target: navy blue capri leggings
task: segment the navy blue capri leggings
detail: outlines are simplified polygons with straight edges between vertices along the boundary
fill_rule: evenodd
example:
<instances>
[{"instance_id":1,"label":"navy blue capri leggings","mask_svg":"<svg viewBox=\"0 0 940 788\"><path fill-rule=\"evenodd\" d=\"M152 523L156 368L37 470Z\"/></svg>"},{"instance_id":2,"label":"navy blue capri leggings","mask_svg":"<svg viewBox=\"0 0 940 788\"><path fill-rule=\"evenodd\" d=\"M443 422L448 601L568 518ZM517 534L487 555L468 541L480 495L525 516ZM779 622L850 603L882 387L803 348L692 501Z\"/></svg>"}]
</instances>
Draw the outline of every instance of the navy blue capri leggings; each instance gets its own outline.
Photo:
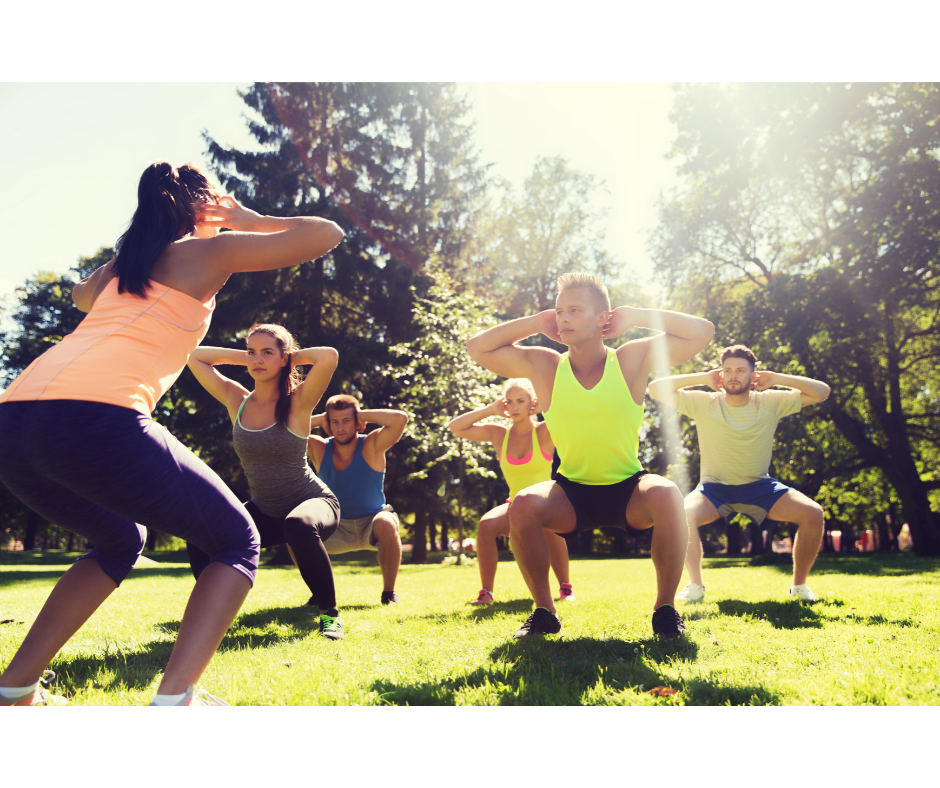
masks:
<instances>
[{"instance_id":1,"label":"navy blue capri leggings","mask_svg":"<svg viewBox=\"0 0 940 788\"><path fill-rule=\"evenodd\" d=\"M243 573L253 584L258 564L260 539L252 518L219 476L159 424L133 409L103 403L69 400L4 402L0 406L0 479L18 499L49 521L87 539L95 548L80 559L95 558L105 573L119 586L131 570L145 545L147 526L196 544L214 561L222 562Z\"/></svg>"}]
</instances>

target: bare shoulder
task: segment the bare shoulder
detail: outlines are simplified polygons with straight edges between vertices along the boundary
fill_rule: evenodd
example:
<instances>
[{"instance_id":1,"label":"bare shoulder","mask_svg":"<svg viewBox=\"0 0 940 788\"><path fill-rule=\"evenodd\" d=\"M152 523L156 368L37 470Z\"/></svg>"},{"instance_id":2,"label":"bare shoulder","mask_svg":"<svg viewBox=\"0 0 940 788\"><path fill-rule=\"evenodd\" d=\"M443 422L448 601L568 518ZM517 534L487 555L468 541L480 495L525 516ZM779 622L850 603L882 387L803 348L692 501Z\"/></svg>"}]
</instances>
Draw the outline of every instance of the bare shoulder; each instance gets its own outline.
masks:
<instances>
[{"instance_id":1,"label":"bare shoulder","mask_svg":"<svg viewBox=\"0 0 940 788\"><path fill-rule=\"evenodd\" d=\"M159 283L182 292L204 302L213 296L225 283L229 275L218 262L223 259L218 246L214 244L218 238L201 238L187 237L171 243L158 260L153 269L153 278Z\"/></svg>"},{"instance_id":2,"label":"bare shoulder","mask_svg":"<svg viewBox=\"0 0 940 788\"><path fill-rule=\"evenodd\" d=\"M317 469L318 469L322 461L327 445L327 440L319 436L311 435L307 439L307 455L312 458Z\"/></svg>"},{"instance_id":3,"label":"bare shoulder","mask_svg":"<svg viewBox=\"0 0 940 788\"><path fill-rule=\"evenodd\" d=\"M532 381L537 396L543 404L549 400L553 386L556 372L563 356L556 351L549 348L533 347L526 350L531 353L530 357L534 368L534 373Z\"/></svg>"},{"instance_id":4,"label":"bare shoulder","mask_svg":"<svg viewBox=\"0 0 940 788\"><path fill-rule=\"evenodd\" d=\"M622 345L616 349L617 357L622 369L626 370L629 366L638 367L646 360L649 349L649 338L644 337L639 339L632 340Z\"/></svg>"}]
</instances>

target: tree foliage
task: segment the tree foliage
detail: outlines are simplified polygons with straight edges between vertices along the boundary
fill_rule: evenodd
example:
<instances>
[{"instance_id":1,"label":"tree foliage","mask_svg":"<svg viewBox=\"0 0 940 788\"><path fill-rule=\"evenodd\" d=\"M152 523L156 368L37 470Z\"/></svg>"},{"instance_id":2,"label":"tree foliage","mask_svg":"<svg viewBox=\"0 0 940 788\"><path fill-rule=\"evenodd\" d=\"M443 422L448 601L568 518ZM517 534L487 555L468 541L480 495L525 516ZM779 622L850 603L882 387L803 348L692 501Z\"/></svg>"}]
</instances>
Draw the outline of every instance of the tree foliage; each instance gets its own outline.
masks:
<instances>
[{"instance_id":1,"label":"tree foliage","mask_svg":"<svg viewBox=\"0 0 940 788\"><path fill-rule=\"evenodd\" d=\"M663 205L655 249L660 271L679 307L706 314L717 324L719 343L749 343L768 368L826 380L834 391L826 403L785 421L777 442L777 466L810 468L805 483L821 491L877 468L893 489L920 554L940 555L936 462L940 439L940 389L936 361L940 352L940 292L937 274L940 191L940 90L933 84L680 86L672 116L680 131L673 149L685 186ZM799 439L784 443L797 429L821 437L808 454L798 455Z\"/></svg>"}]
</instances>

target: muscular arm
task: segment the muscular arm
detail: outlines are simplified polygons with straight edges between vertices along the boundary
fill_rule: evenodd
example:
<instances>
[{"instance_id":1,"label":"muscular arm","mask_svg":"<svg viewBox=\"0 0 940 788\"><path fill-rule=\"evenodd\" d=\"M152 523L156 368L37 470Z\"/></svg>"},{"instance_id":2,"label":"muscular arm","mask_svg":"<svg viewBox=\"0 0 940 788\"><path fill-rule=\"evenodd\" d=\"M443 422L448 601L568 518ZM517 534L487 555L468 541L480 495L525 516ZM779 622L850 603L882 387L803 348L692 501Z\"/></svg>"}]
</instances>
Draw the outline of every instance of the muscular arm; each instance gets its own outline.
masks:
<instances>
[{"instance_id":1,"label":"muscular arm","mask_svg":"<svg viewBox=\"0 0 940 788\"><path fill-rule=\"evenodd\" d=\"M190 356L187 365L199 382L213 397L226 406L230 416L234 421L234 414L241 402L248 394L248 390L239 383L221 374L215 369L216 365L230 365L247 366L247 351L236 349L201 346L196 348Z\"/></svg>"},{"instance_id":2,"label":"muscular arm","mask_svg":"<svg viewBox=\"0 0 940 788\"><path fill-rule=\"evenodd\" d=\"M688 360L709 344L714 333L714 326L710 321L687 314L665 310L644 309L622 306L612 311L610 320L604 330L604 336L608 338L619 336L634 327L650 329L663 332L655 336L631 341L620 347L617 352L623 373L636 403L642 402L650 372L655 368L662 368L680 364Z\"/></svg>"},{"instance_id":3,"label":"muscular arm","mask_svg":"<svg viewBox=\"0 0 940 788\"><path fill-rule=\"evenodd\" d=\"M755 390L765 390L773 386L787 387L801 391L801 407L817 404L828 398L831 390L827 383L805 377L772 372L768 370L760 370L756 373Z\"/></svg>"},{"instance_id":4,"label":"muscular arm","mask_svg":"<svg viewBox=\"0 0 940 788\"><path fill-rule=\"evenodd\" d=\"M506 416L504 401L500 398L489 405L461 415L450 421L447 426L453 433L459 437L474 441L495 443L505 428L499 425L493 424L478 425L479 421L491 416Z\"/></svg>"},{"instance_id":5,"label":"muscular arm","mask_svg":"<svg viewBox=\"0 0 940 788\"><path fill-rule=\"evenodd\" d=\"M378 453L383 454L401 439L408 421L408 415L402 411L386 409L375 409L373 410L360 410L359 415L360 422L364 425L370 423L379 424L381 428L372 432L367 437L373 444L374 451Z\"/></svg>"},{"instance_id":6,"label":"muscular arm","mask_svg":"<svg viewBox=\"0 0 940 788\"><path fill-rule=\"evenodd\" d=\"M95 301L106 286L115 277L114 257L108 262L101 266L73 287L71 296L74 304L80 311L89 312Z\"/></svg>"},{"instance_id":7,"label":"muscular arm","mask_svg":"<svg viewBox=\"0 0 940 788\"><path fill-rule=\"evenodd\" d=\"M291 364L295 366L313 365L301 385L299 407L308 414L316 406L329 384L338 364L338 352L332 347L313 347L303 349L293 354L291 358Z\"/></svg>"},{"instance_id":8,"label":"muscular arm","mask_svg":"<svg viewBox=\"0 0 940 788\"><path fill-rule=\"evenodd\" d=\"M316 471L319 472L325 452L327 441L319 436L309 435L307 442L307 449L306 453L312 462Z\"/></svg>"},{"instance_id":9,"label":"muscular arm","mask_svg":"<svg viewBox=\"0 0 940 788\"><path fill-rule=\"evenodd\" d=\"M310 216L284 218L264 216L242 206L233 198L227 196L221 199L231 204L204 203L199 208L199 227L221 227L231 231L211 237L192 237L170 245L167 256L154 266L153 278L165 285L181 291L204 302L217 292L232 273L270 270L292 266L322 257L337 245L344 236L343 230L332 221Z\"/></svg>"},{"instance_id":10,"label":"muscular arm","mask_svg":"<svg viewBox=\"0 0 940 788\"><path fill-rule=\"evenodd\" d=\"M547 382L557 365L561 355L547 348L518 346L514 344L539 332L556 341L560 341L554 310L547 310L538 314L506 322L481 333L467 342L467 350L472 360L489 370L504 377L525 377L532 381L540 400L544 402L550 398L550 391L544 391Z\"/></svg>"},{"instance_id":11,"label":"muscular arm","mask_svg":"<svg viewBox=\"0 0 940 788\"><path fill-rule=\"evenodd\" d=\"M668 405L675 407L676 403L676 393L681 389L696 386L706 385L717 391L720 387L721 377L721 370L710 370L712 371L664 377L651 381L648 388L649 393L651 397Z\"/></svg>"}]
</instances>

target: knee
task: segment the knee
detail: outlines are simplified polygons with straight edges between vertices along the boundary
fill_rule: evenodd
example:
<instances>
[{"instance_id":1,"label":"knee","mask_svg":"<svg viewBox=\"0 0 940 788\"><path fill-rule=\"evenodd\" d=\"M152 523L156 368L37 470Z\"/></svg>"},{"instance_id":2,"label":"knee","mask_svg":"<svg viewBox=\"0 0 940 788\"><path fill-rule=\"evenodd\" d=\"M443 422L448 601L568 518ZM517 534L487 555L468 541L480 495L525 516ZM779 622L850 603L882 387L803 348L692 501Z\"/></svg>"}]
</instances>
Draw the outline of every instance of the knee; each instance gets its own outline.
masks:
<instances>
[{"instance_id":1,"label":"knee","mask_svg":"<svg viewBox=\"0 0 940 788\"><path fill-rule=\"evenodd\" d=\"M478 539L494 540L499 534L499 524L497 520L485 517L479 521L478 530Z\"/></svg>"},{"instance_id":2,"label":"knee","mask_svg":"<svg viewBox=\"0 0 940 788\"><path fill-rule=\"evenodd\" d=\"M146 528L134 523L133 527L129 527L114 535L113 539L104 544L96 544L95 548L82 558L94 558L105 573L119 586L123 581L130 574L142 552L146 542Z\"/></svg>"},{"instance_id":3,"label":"knee","mask_svg":"<svg viewBox=\"0 0 940 788\"><path fill-rule=\"evenodd\" d=\"M812 502L807 508L803 523L798 524L801 526L805 525L814 530L822 530L824 526L825 516L823 508L817 502Z\"/></svg>"},{"instance_id":4,"label":"knee","mask_svg":"<svg viewBox=\"0 0 940 788\"><path fill-rule=\"evenodd\" d=\"M391 541L400 543L400 535L398 525L393 518L379 514L373 521L373 531L378 541L383 542Z\"/></svg>"},{"instance_id":5,"label":"knee","mask_svg":"<svg viewBox=\"0 0 940 788\"><path fill-rule=\"evenodd\" d=\"M322 525L319 523L310 523L301 518L288 516L283 523L283 528L284 536L289 543L298 538L313 536L316 538L322 538Z\"/></svg>"},{"instance_id":6,"label":"knee","mask_svg":"<svg viewBox=\"0 0 940 788\"><path fill-rule=\"evenodd\" d=\"M509 506L509 517L511 530L530 529L537 526L541 529L541 522L540 513L544 499L540 496L522 491L515 496Z\"/></svg>"},{"instance_id":7,"label":"knee","mask_svg":"<svg viewBox=\"0 0 940 788\"><path fill-rule=\"evenodd\" d=\"M661 478L644 491L644 496L652 508L659 510L670 510L682 513L688 518L690 511L678 488L673 482Z\"/></svg>"}]
</instances>

